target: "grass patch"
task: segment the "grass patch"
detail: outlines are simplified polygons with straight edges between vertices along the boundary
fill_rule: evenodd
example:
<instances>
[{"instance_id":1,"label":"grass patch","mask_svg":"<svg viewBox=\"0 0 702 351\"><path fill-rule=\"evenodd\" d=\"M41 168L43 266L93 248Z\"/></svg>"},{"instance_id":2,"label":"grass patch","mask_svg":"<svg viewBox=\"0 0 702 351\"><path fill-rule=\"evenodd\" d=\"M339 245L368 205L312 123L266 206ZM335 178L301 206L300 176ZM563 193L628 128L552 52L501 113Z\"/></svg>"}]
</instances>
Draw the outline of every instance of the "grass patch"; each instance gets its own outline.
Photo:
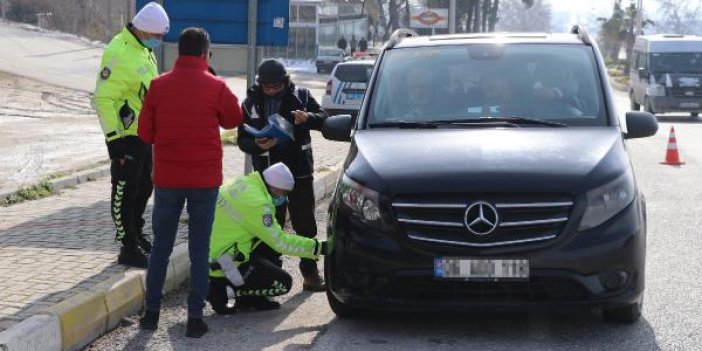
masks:
<instances>
[{"instance_id":1,"label":"grass patch","mask_svg":"<svg viewBox=\"0 0 702 351\"><path fill-rule=\"evenodd\" d=\"M44 180L38 184L31 186L22 188L16 192L4 199L0 200L0 206L6 207L15 204L30 200L34 200L43 198L57 193L56 189L46 180Z\"/></svg>"},{"instance_id":2,"label":"grass patch","mask_svg":"<svg viewBox=\"0 0 702 351\"><path fill-rule=\"evenodd\" d=\"M108 158L107 160L103 160L90 164L82 166L73 170L67 171L60 171L52 173L45 177L43 181L48 181L57 179L61 178L80 172L96 168L103 165L109 164L111 162Z\"/></svg>"},{"instance_id":3,"label":"grass patch","mask_svg":"<svg viewBox=\"0 0 702 351\"><path fill-rule=\"evenodd\" d=\"M221 140L223 145L237 145L237 133L236 129L232 130L228 130L221 134Z\"/></svg>"},{"instance_id":4,"label":"grass patch","mask_svg":"<svg viewBox=\"0 0 702 351\"><path fill-rule=\"evenodd\" d=\"M618 77L614 77L614 80L619 83L625 85L629 85L630 81L628 76L616 76Z\"/></svg>"},{"instance_id":5,"label":"grass patch","mask_svg":"<svg viewBox=\"0 0 702 351\"><path fill-rule=\"evenodd\" d=\"M317 172L328 172L332 170L332 169L326 166L321 166L316 169Z\"/></svg>"},{"instance_id":6,"label":"grass patch","mask_svg":"<svg viewBox=\"0 0 702 351\"><path fill-rule=\"evenodd\" d=\"M83 166L71 171L60 171L49 174L38 183L31 186L21 188L17 191L4 199L0 199L0 207L5 207L26 201L41 199L58 193L58 190L51 183L52 180L60 179L75 173L96 168L102 165L109 164L111 160L103 160L98 162ZM86 181L94 181L98 179L93 177L89 177ZM75 186L66 187L66 188L75 189Z\"/></svg>"},{"instance_id":7,"label":"grass patch","mask_svg":"<svg viewBox=\"0 0 702 351\"><path fill-rule=\"evenodd\" d=\"M48 181L65 177L71 174L70 173L70 172L61 171L50 174L44 179Z\"/></svg>"}]
</instances>

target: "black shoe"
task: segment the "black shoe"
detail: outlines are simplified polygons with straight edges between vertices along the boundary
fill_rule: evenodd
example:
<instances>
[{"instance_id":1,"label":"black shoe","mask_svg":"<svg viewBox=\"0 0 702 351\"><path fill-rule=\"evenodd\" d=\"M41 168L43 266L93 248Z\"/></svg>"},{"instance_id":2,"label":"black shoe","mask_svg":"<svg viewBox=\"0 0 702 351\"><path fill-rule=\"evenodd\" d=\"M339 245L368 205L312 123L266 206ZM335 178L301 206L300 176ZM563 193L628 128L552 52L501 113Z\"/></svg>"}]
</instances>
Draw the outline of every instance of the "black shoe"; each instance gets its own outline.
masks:
<instances>
[{"instance_id":1,"label":"black shoe","mask_svg":"<svg viewBox=\"0 0 702 351\"><path fill-rule=\"evenodd\" d=\"M138 235L137 236L137 244L140 248L140 249L144 251L147 256L150 254L153 246L150 237L146 234L142 232Z\"/></svg>"},{"instance_id":2,"label":"black shoe","mask_svg":"<svg viewBox=\"0 0 702 351\"><path fill-rule=\"evenodd\" d=\"M216 314L221 315L228 315L235 314L237 311L236 307L231 307L226 305L224 306L216 306L211 304L213 310L214 310Z\"/></svg>"},{"instance_id":3,"label":"black shoe","mask_svg":"<svg viewBox=\"0 0 702 351\"><path fill-rule=\"evenodd\" d=\"M280 303L263 296L241 296L236 298L235 308L238 310L249 311L255 311L274 310L280 308Z\"/></svg>"},{"instance_id":4,"label":"black shoe","mask_svg":"<svg viewBox=\"0 0 702 351\"><path fill-rule=\"evenodd\" d=\"M117 260L118 264L139 268L146 269L148 260L146 254L142 250L135 246L129 247L124 246L120 248L120 253Z\"/></svg>"},{"instance_id":5,"label":"black shoe","mask_svg":"<svg viewBox=\"0 0 702 351\"><path fill-rule=\"evenodd\" d=\"M159 311L155 311L157 312L146 310L143 317L141 317L139 321L139 325L140 329L147 330L157 330L158 323L159 319Z\"/></svg>"},{"instance_id":6,"label":"black shoe","mask_svg":"<svg viewBox=\"0 0 702 351\"><path fill-rule=\"evenodd\" d=\"M186 337L197 338L201 337L208 332L208 325L204 322L202 318L188 318L187 322L186 331Z\"/></svg>"},{"instance_id":7,"label":"black shoe","mask_svg":"<svg viewBox=\"0 0 702 351\"><path fill-rule=\"evenodd\" d=\"M303 274L303 290L307 291L318 292L326 291L326 285L323 279L318 272L314 272L314 274Z\"/></svg>"}]
</instances>

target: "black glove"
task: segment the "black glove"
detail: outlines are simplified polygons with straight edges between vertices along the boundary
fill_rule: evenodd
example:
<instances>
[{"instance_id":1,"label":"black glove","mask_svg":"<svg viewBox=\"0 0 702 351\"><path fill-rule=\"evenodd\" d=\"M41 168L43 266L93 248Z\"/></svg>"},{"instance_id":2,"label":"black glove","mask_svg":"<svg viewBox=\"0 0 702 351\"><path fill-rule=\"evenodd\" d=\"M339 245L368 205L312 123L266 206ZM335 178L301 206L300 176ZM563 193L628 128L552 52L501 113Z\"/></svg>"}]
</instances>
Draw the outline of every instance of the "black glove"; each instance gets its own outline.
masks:
<instances>
[{"instance_id":1,"label":"black glove","mask_svg":"<svg viewBox=\"0 0 702 351\"><path fill-rule=\"evenodd\" d=\"M118 160L113 160L113 165L117 168L113 168L114 172L113 177L118 180L128 181L129 180L133 180L136 174L137 166L133 157L129 154L125 154L122 159L124 163L120 163Z\"/></svg>"},{"instance_id":2,"label":"black glove","mask_svg":"<svg viewBox=\"0 0 702 351\"><path fill-rule=\"evenodd\" d=\"M320 255L327 255L328 253L328 242L326 241L320 241L321 248L320 253Z\"/></svg>"},{"instance_id":3,"label":"black glove","mask_svg":"<svg viewBox=\"0 0 702 351\"><path fill-rule=\"evenodd\" d=\"M108 151L110 160L115 160L124 159L127 151L127 146L124 138L119 138L106 143L107 144Z\"/></svg>"}]
</instances>

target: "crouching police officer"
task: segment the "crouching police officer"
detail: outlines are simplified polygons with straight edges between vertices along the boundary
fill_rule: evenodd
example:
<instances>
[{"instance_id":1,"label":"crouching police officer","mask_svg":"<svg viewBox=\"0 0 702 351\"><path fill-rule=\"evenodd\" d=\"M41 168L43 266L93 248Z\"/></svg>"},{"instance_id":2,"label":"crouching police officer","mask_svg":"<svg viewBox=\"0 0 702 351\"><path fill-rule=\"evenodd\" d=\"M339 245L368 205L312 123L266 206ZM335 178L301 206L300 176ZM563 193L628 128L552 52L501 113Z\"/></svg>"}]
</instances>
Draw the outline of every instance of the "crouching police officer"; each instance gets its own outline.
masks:
<instances>
[{"instance_id":1,"label":"crouching police officer","mask_svg":"<svg viewBox=\"0 0 702 351\"><path fill-rule=\"evenodd\" d=\"M210 254L211 269L210 274L210 291L207 299L217 314L229 314L239 310L267 310L280 308L280 304L268 298L288 293L293 282L291 276L257 249L265 245L279 253L315 260L326 253L328 243L311 238L286 233L275 219L276 207L286 202L286 196L294 187L295 181L291 171L282 163L277 163L265 169L262 173L254 172L226 182L220 187L211 239ZM234 307L228 307L228 287L233 291L236 303Z\"/></svg>"}]
</instances>

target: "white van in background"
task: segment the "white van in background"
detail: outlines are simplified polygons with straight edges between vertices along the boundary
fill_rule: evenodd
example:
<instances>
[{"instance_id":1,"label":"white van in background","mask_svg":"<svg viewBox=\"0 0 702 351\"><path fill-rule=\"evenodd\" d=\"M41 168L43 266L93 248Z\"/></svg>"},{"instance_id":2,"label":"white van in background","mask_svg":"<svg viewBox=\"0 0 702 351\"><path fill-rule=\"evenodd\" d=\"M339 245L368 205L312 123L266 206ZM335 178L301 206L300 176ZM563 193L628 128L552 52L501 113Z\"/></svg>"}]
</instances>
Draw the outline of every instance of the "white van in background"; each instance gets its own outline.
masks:
<instances>
[{"instance_id":1,"label":"white van in background","mask_svg":"<svg viewBox=\"0 0 702 351\"><path fill-rule=\"evenodd\" d=\"M702 108L702 37L694 35L678 35L663 34L640 36L636 38L629 75L631 88L629 93L632 110L639 110L642 105L646 111L653 113L680 112L689 112L693 117L697 117Z\"/></svg>"}]
</instances>

